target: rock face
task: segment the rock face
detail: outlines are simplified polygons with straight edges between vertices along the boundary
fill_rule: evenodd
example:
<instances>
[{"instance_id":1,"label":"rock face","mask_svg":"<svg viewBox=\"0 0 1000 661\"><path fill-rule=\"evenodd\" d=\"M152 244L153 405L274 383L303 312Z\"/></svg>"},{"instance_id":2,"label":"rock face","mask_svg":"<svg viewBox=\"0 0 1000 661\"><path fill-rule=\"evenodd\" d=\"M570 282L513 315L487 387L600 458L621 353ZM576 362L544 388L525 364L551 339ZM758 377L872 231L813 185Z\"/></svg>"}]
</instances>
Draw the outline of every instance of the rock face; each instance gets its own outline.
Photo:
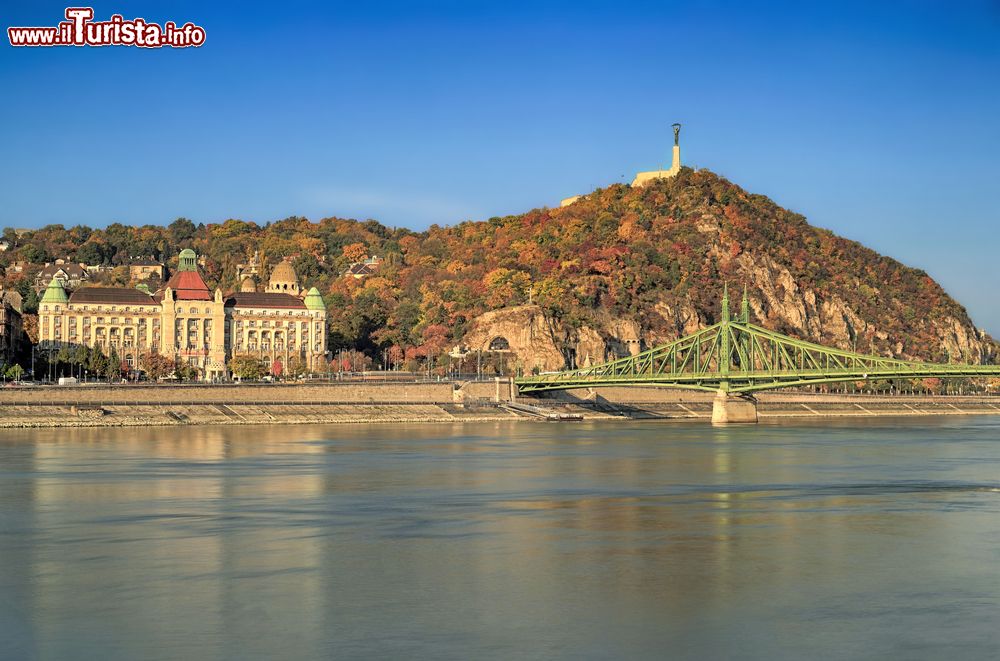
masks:
<instances>
[{"instance_id":1,"label":"rock face","mask_svg":"<svg viewBox=\"0 0 1000 661\"><path fill-rule=\"evenodd\" d=\"M556 327L538 305L523 305L488 312L478 317L463 339L463 343L470 351L497 352L509 353L517 359L524 372L561 370L568 362L561 350Z\"/></svg>"},{"instance_id":2,"label":"rock face","mask_svg":"<svg viewBox=\"0 0 1000 661\"><path fill-rule=\"evenodd\" d=\"M675 177L652 180L637 188L617 184L585 195L570 206L510 217L497 224L499 241L488 256L529 275L545 308L521 307L489 312L474 319L472 338L485 349L493 337L504 336L524 366L548 370L596 364L664 344L717 322L723 285L728 282L735 312L746 286L752 322L790 336L841 349L911 360L989 363L997 360L998 346L929 275L809 223L804 218L707 171L681 168ZM561 294L545 299L544 293L556 289Z\"/></svg>"}]
</instances>

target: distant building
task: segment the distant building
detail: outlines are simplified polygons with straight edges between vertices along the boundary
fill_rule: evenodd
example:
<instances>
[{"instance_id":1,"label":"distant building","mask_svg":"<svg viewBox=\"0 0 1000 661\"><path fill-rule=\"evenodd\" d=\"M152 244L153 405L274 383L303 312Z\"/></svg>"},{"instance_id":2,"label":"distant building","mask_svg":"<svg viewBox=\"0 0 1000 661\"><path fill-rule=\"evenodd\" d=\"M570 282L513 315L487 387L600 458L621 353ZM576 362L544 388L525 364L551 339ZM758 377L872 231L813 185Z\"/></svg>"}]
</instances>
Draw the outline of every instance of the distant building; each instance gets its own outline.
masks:
<instances>
[{"instance_id":1,"label":"distant building","mask_svg":"<svg viewBox=\"0 0 1000 661\"><path fill-rule=\"evenodd\" d=\"M64 259L58 259L53 262L46 264L35 277L35 290L40 293L54 279L59 280L65 290L73 290L91 279L91 274L85 264L70 262Z\"/></svg>"},{"instance_id":2,"label":"distant building","mask_svg":"<svg viewBox=\"0 0 1000 661\"><path fill-rule=\"evenodd\" d=\"M236 279L240 286L240 292L256 292L259 286L261 280L263 264L258 251L255 250L253 254L248 256L247 262L236 265Z\"/></svg>"},{"instance_id":3,"label":"distant building","mask_svg":"<svg viewBox=\"0 0 1000 661\"><path fill-rule=\"evenodd\" d=\"M359 279L376 273L383 260L376 256L367 258L363 261L350 264L343 274L349 276Z\"/></svg>"},{"instance_id":4,"label":"distant building","mask_svg":"<svg viewBox=\"0 0 1000 661\"><path fill-rule=\"evenodd\" d=\"M9 241L4 240L0 240L0 252L6 251L9 249L10 245Z\"/></svg>"},{"instance_id":5,"label":"distant building","mask_svg":"<svg viewBox=\"0 0 1000 661\"><path fill-rule=\"evenodd\" d=\"M220 289L211 292L198 271L198 258L191 249L180 252L177 272L154 294L140 288L84 287L68 295L59 278L51 279L39 304L39 339L42 346L82 345L101 348L108 355L112 349L131 367L139 366L144 353L158 353L194 367L203 379L221 378L228 374L227 363L235 354L251 354L269 363L280 359L285 365L291 358L302 359L309 370L320 371L326 367L326 308L319 291L314 288L303 291L289 262L284 262L275 269L266 292L235 292L224 296Z\"/></svg>"},{"instance_id":6,"label":"distant building","mask_svg":"<svg viewBox=\"0 0 1000 661\"><path fill-rule=\"evenodd\" d=\"M162 281L165 275L164 264L150 259L137 259L129 263L129 269L130 279L134 282L139 282L148 280L154 277Z\"/></svg>"},{"instance_id":7,"label":"distant building","mask_svg":"<svg viewBox=\"0 0 1000 661\"><path fill-rule=\"evenodd\" d=\"M17 291L3 288L0 284L0 364L9 365L21 354L26 343L26 338L23 331L22 314L22 300L20 295Z\"/></svg>"}]
</instances>

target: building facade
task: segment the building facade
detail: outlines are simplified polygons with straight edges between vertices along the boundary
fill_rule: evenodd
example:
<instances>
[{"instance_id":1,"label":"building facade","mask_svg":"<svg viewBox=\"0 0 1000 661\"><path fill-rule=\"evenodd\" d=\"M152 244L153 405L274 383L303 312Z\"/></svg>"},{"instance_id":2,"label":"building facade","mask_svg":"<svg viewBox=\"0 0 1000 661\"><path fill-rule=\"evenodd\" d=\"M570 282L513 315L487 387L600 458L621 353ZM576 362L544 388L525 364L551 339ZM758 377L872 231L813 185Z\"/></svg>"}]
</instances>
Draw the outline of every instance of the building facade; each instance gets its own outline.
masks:
<instances>
[{"instance_id":1,"label":"building facade","mask_svg":"<svg viewBox=\"0 0 1000 661\"><path fill-rule=\"evenodd\" d=\"M100 347L107 355L113 351L131 367L141 367L142 357L150 353L159 354L195 368L202 379L212 380L228 376L227 363L236 355L252 355L269 364L278 361L287 366L292 359L301 361L309 372L326 370L326 308L317 289L301 290L291 265L285 262L276 269L266 292L242 291L224 295L220 289L211 292L199 273L197 256L189 248L180 253L178 271L153 295L142 289L107 287L84 287L68 295L58 279L51 280L39 304L39 338L41 346L77 346Z\"/></svg>"},{"instance_id":2,"label":"building facade","mask_svg":"<svg viewBox=\"0 0 1000 661\"><path fill-rule=\"evenodd\" d=\"M131 261L128 265L130 279L135 282L146 281L154 278L161 281L163 280L165 272L164 265L154 260L148 259L138 259Z\"/></svg>"}]
</instances>

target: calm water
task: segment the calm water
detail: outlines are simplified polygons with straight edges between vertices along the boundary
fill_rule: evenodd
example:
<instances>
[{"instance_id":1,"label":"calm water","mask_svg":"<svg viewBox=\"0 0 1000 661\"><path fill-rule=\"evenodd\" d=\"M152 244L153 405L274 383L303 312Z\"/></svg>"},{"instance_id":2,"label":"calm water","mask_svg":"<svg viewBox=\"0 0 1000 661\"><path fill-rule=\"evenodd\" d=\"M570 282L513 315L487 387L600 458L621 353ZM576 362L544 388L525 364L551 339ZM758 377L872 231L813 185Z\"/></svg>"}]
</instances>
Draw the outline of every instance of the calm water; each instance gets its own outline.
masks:
<instances>
[{"instance_id":1,"label":"calm water","mask_svg":"<svg viewBox=\"0 0 1000 661\"><path fill-rule=\"evenodd\" d=\"M991 659L1000 657L1000 418L957 418L715 429L703 424L500 424L393 427L301 427L0 431L0 655L4 658L77 659L428 658L438 659L723 658L782 659Z\"/></svg>"}]
</instances>

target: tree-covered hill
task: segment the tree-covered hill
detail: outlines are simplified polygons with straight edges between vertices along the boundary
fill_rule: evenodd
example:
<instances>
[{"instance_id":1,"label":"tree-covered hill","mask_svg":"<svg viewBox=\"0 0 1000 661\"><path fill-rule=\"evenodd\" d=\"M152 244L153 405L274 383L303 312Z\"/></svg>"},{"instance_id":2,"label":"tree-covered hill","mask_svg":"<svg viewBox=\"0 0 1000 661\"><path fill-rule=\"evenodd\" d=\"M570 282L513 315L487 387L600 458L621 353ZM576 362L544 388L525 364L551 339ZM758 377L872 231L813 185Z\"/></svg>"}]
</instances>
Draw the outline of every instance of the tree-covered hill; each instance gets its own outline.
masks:
<instances>
[{"instance_id":1,"label":"tree-covered hill","mask_svg":"<svg viewBox=\"0 0 1000 661\"><path fill-rule=\"evenodd\" d=\"M257 249L273 264L290 255L303 282L320 287L329 307L333 348L354 347L373 353L396 346L413 356L434 355L461 341L471 322L483 312L533 302L569 335L585 327L613 340L616 322L634 320L647 347L714 321L724 281L738 294L747 286L755 321L783 332L842 347L906 357L979 361L991 359L997 349L993 340L975 328L965 310L926 274L810 224L805 219L706 170L685 169L676 177L636 189L617 184L588 194L569 206L414 232L387 228L376 222L327 218L315 223L295 217L261 226L237 220L198 226L182 218L165 227L111 225L102 230L54 225L21 235L5 230L11 249L0 255L0 266L19 260L41 263L61 256L88 263L124 265L133 257L149 256L175 263L179 250L190 246L206 258L206 280L225 289L235 289L235 266ZM366 255L384 258L376 274L360 279L341 275L348 264ZM6 274L7 284L23 288L29 274Z\"/></svg>"}]
</instances>

